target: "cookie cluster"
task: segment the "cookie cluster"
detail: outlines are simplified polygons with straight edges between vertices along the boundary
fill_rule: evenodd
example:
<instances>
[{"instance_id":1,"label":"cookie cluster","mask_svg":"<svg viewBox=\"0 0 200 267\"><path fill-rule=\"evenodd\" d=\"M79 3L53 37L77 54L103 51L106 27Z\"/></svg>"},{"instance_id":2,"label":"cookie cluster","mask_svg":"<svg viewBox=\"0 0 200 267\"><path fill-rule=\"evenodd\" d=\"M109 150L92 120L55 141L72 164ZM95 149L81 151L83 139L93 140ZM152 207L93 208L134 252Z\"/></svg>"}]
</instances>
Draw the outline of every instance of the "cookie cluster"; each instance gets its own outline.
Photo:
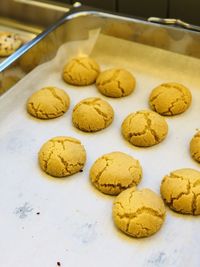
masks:
<instances>
[{"instance_id":1,"label":"cookie cluster","mask_svg":"<svg viewBox=\"0 0 200 267\"><path fill-rule=\"evenodd\" d=\"M91 184L102 193L116 196L113 206L113 219L117 227L125 233L134 237L147 237L157 232L165 221L166 211L164 202L173 210L180 213L196 215L200 214L200 172L192 169L181 169L173 171L164 177L160 187L161 197L151 190L146 188L138 191L137 186L141 180L143 175L141 163L132 156L120 151L114 151L103 155L96 159L92 165L89 173ZM123 138L133 146L146 148L159 144L167 137L169 130L166 117L174 116L185 112L190 106L192 99L191 91L181 84L173 82L160 84L151 91L149 98L149 109L139 110L127 115L121 124L121 131ZM67 84L74 86L86 86L95 83L98 91L103 95L109 98L119 98L126 97L135 91L136 80L130 71L120 68L112 68L101 72L98 64L91 57L77 57L69 61L64 67L62 77ZM39 152L39 165L44 172L54 177L65 177L82 171L86 161L86 150L79 140L72 137L58 136L47 141L41 148ZM114 110L109 102L99 97L92 97L83 99L73 107L72 116L72 125L80 131L92 133L103 130L111 125L114 119ZM63 115L70 107L70 97L64 90L52 86L48 86L35 92L27 101L27 112L36 118L45 120L56 118ZM192 139L190 143L190 152L193 159L200 163L200 131Z\"/></svg>"}]
</instances>

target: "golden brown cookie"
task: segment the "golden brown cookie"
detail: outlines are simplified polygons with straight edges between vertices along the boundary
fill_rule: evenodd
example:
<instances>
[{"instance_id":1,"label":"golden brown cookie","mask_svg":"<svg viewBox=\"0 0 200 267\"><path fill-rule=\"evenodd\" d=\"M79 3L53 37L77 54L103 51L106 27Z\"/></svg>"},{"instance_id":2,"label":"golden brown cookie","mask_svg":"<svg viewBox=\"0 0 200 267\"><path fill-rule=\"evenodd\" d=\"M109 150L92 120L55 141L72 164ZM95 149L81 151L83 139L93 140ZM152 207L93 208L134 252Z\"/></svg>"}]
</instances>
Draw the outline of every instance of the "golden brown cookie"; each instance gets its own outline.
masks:
<instances>
[{"instance_id":1,"label":"golden brown cookie","mask_svg":"<svg viewBox=\"0 0 200 267\"><path fill-rule=\"evenodd\" d=\"M179 213L185 214L200 215L200 172L193 169L187 169L182 169L176 170L165 176L162 181L160 190L162 197L168 206L173 210Z\"/></svg>"},{"instance_id":2,"label":"golden brown cookie","mask_svg":"<svg viewBox=\"0 0 200 267\"><path fill-rule=\"evenodd\" d=\"M113 207L113 218L116 225L120 230L129 235L139 238L143 237L147 237L155 233L159 230L163 223L165 218L165 213L166 213L164 204L161 198L155 193L152 190L148 189L137 190L133 187L125 190L116 197Z\"/></svg>"},{"instance_id":3,"label":"golden brown cookie","mask_svg":"<svg viewBox=\"0 0 200 267\"><path fill-rule=\"evenodd\" d=\"M198 162L200 162L200 131L198 131L194 136L191 141L190 144L190 153L193 159L197 161Z\"/></svg>"},{"instance_id":4,"label":"golden brown cookie","mask_svg":"<svg viewBox=\"0 0 200 267\"><path fill-rule=\"evenodd\" d=\"M34 93L30 97L27 102L27 111L33 116L37 118L44 119L50 119L58 117L64 114L68 109L70 104L70 100L68 95L64 90L53 87L45 87Z\"/></svg>"},{"instance_id":5,"label":"golden brown cookie","mask_svg":"<svg viewBox=\"0 0 200 267\"><path fill-rule=\"evenodd\" d=\"M182 85L177 83L164 83L155 88L151 93L149 99L149 103L152 109L160 114L170 116L182 113L190 106L192 98L192 96L189 90L189 89Z\"/></svg>"},{"instance_id":6,"label":"golden brown cookie","mask_svg":"<svg viewBox=\"0 0 200 267\"><path fill-rule=\"evenodd\" d=\"M106 154L96 160L92 166L90 172L90 178L92 183L97 189L106 194L115 195L119 194L122 191L128 188L136 185L140 182L142 175L142 169L138 160L135 159L129 155L121 152L111 152L113 153Z\"/></svg>"},{"instance_id":7,"label":"golden brown cookie","mask_svg":"<svg viewBox=\"0 0 200 267\"><path fill-rule=\"evenodd\" d=\"M83 131L88 132L95 132L103 129L107 127L112 123L114 115L114 111L109 103L99 98L87 98L81 101L74 107L72 116L72 120L75 127Z\"/></svg>"},{"instance_id":8,"label":"golden brown cookie","mask_svg":"<svg viewBox=\"0 0 200 267\"><path fill-rule=\"evenodd\" d=\"M122 133L125 139L135 146L144 147L152 146L161 142L166 136L168 132L168 126L164 118L158 114L154 112L147 110L141 110L143 111L138 111L127 116L123 122L121 127Z\"/></svg>"},{"instance_id":9,"label":"golden brown cookie","mask_svg":"<svg viewBox=\"0 0 200 267\"><path fill-rule=\"evenodd\" d=\"M74 138L70 137L61 136L59 137L55 137L47 141L41 148L39 152L39 164L42 170L48 174L55 177L63 177L71 175L80 171L83 167L85 163L86 159L86 152L83 146L80 141Z\"/></svg>"},{"instance_id":10,"label":"golden brown cookie","mask_svg":"<svg viewBox=\"0 0 200 267\"><path fill-rule=\"evenodd\" d=\"M8 56L15 52L22 44L22 42L19 38L19 36L14 33L6 32L1 32L0 35L0 57L3 57Z\"/></svg>"},{"instance_id":11,"label":"golden brown cookie","mask_svg":"<svg viewBox=\"0 0 200 267\"><path fill-rule=\"evenodd\" d=\"M89 85L95 83L97 76L99 75L100 69L98 65L92 58L88 57L76 57L78 58L74 58L67 63L64 68L63 73L63 77L64 81L70 84L80 86Z\"/></svg>"},{"instance_id":12,"label":"golden brown cookie","mask_svg":"<svg viewBox=\"0 0 200 267\"><path fill-rule=\"evenodd\" d=\"M96 85L99 91L104 95L110 97L117 98L129 95L132 93L135 88L136 83L135 79L131 73L124 69L108 69L110 70L103 71L98 77L96 81Z\"/></svg>"}]
</instances>

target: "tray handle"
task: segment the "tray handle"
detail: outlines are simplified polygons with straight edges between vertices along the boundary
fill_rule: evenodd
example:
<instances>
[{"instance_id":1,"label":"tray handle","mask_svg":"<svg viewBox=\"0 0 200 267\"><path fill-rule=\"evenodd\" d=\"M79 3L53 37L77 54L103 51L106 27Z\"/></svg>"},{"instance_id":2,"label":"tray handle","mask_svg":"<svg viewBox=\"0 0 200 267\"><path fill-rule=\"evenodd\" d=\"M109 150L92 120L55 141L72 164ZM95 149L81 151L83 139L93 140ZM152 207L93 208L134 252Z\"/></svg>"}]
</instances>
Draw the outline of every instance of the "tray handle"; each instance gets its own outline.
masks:
<instances>
[{"instance_id":1,"label":"tray handle","mask_svg":"<svg viewBox=\"0 0 200 267\"><path fill-rule=\"evenodd\" d=\"M158 24L173 25L178 26L186 29L193 30L200 32L200 27L198 26L187 23L179 19L166 18L150 17L148 19L149 22L160 23Z\"/></svg>"}]
</instances>

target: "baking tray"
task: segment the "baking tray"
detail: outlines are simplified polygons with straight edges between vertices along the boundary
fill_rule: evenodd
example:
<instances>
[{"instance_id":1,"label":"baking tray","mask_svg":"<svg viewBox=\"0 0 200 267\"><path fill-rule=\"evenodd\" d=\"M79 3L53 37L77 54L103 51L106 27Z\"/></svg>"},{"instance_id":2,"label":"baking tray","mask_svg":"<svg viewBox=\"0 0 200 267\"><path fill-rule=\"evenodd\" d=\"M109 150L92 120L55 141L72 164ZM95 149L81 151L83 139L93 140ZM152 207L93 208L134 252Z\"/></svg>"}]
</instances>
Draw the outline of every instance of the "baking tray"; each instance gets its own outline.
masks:
<instances>
[{"instance_id":1,"label":"baking tray","mask_svg":"<svg viewBox=\"0 0 200 267\"><path fill-rule=\"evenodd\" d=\"M200 257L199 252L199 217L179 215L167 209L166 221L160 231L152 237L138 240L127 236L116 229L113 223L111 214L114 197L104 195L93 188L89 181L89 170L93 162L101 155L113 151L121 151L129 154L140 160L143 170L143 178L138 188L148 187L159 194L159 188L162 177L174 169L186 167L198 169L199 167L190 157L188 147L190 139L199 125L199 104L200 98L199 81L199 74L200 60L160 49L101 34L98 27L83 40L68 41L65 45L61 46L56 56L53 60L38 66L10 90L0 98L0 119L1 123L0 140L1 160L0 158L1 182L0 193L1 197L0 208L1 213L0 228L1 241L0 246L2 267L21 266L19 267L58 266L74 267L81 266L96 267L113 265L117 267L127 266L148 267L160 266L165 267L199 266ZM192 106L184 114L171 118L166 118L169 125L169 134L163 143L150 148L137 148L130 145L123 139L120 133L120 126L124 118L131 112L141 109L148 108L148 96L152 88L162 82L167 82L171 80L182 83L190 87L193 97ZM65 84L61 78L61 72L66 60L80 53L90 55L98 61L102 69L115 66L128 68L137 78L137 86L135 92L130 96L119 99L111 99L100 95L94 85L86 87L76 87ZM83 172L64 179L56 179L44 174L38 166L37 155L41 146L46 140L59 135L72 136L81 140L87 150L87 162ZM96 133L84 133L72 127L71 116L73 106L80 100L90 96L99 96L108 101L113 106L115 113L114 121L111 126L104 130ZM56 119L45 121L34 119L27 114L25 106L27 98L35 91L46 85L53 85L66 90L72 99L69 111L63 116Z\"/></svg>"},{"instance_id":2,"label":"baking tray","mask_svg":"<svg viewBox=\"0 0 200 267\"><path fill-rule=\"evenodd\" d=\"M151 42L151 46L141 44L137 35L133 37L132 31L137 25L141 32L144 27L150 29L162 29L162 27L127 18L123 18L103 13L81 11L80 13L71 13L38 39L34 39L29 52L40 51L37 47L44 47L45 43L49 53L44 55L40 52L43 62L53 58L58 50L57 58L41 65L42 61L37 61L35 68L10 90L0 97L0 120L1 124L0 139L1 158L0 156L1 182L0 193L1 197L0 208L1 213L0 228L1 241L1 267L21 266L19 267L58 266L76 267L81 266L95 267L115 265L117 267L127 266L148 267L160 266L165 267L199 266L199 217L179 215L167 209L167 216L166 221L161 230L155 235L149 238L139 240L126 236L116 229L112 222L111 211L114 198L102 194L93 188L89 182L89 170L95 159L105 153L119 150L129 154L139 159L143 168L143 178L138 188L149 187L159 194L159 187L162 177L174 169L188 167L199 169L199 165L191 159L188 150L188 144L195 131L199 126L199 103L200 99L199 82L199 72L200 64L199 59L187 56L183 48L194 34L184 30L165 28L176 32L185 37L186 43L180 38L181 50L170 34L170 46L161 49L155 46L163 45ZM169 125L169 134L165 141L154 147L146 149L134 147L125 142L120 133L120 125L125 116L131 112L141 109L148 108L148 96L152 88L158 84L167 81L174 81L183 83L191 89L193 97L193 102L191 108L183 114L172 118L166 118ZM66 60L79 53L92 55L100 64L102 69L115 66L128 68L136 77L138 83L135 91L131 96L121 99L111 99L101 96L97 91L94 85L80 88L67 85L61 80L61 72ZM55 179L44 174L40 169L37 162L37 153L43 143L50 138L59 135L73 136L81 140L87 150L87 162L83 172L64 179ZM71 119L72 108L79 100L90 96L99 96L110 102L115 111L115 118L113 124L106 129L94 134L87 134L77 130L72 126ZM70 94L71 104L69 111L63 116L54 120L44 121L33 119L26 113L25 104L31 93L44 86L50 84L63 88ZM19 58L25 53L21 49Z\"/></svg>"}]
</instances>

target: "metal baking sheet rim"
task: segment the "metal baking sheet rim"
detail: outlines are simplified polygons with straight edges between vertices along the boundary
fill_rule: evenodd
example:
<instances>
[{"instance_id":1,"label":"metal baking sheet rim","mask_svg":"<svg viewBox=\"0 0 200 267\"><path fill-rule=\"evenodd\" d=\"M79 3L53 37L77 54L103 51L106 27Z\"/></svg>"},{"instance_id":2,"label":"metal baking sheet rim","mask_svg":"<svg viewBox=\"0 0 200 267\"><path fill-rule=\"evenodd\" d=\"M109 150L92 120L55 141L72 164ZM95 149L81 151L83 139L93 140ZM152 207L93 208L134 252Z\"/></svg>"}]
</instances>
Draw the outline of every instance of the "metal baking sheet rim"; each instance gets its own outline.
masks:
<instances>
[{"instance_id":1,"label":"metal baking sheet rim","mask_svg":"<svg viewBox=\"0 0 200 267\"><path fill-rule=\"evenodd\" d=\"M83 16L90 16L94 15L94 16L120 20L129 22L133 22L145 25L151 25L156 28L164 28L173 29L173 27L171 26L160 24L153 23L145 20L132 17L125 16L117 14L103 12L99 11L89 10L83 7L79 7L77 8L73 8L68 11L64 16L55 23L50 26L43 32L37 36L32 40L20 48L14 53L0 64L0 72L1 72L7 68L14 62L18 59L25 53L39 42L46 36L67 21L70 20ZM191 32L190 30L186 29L178 28L178 30L181 30L187 32Z\"/></svg>"}]
</instances>

